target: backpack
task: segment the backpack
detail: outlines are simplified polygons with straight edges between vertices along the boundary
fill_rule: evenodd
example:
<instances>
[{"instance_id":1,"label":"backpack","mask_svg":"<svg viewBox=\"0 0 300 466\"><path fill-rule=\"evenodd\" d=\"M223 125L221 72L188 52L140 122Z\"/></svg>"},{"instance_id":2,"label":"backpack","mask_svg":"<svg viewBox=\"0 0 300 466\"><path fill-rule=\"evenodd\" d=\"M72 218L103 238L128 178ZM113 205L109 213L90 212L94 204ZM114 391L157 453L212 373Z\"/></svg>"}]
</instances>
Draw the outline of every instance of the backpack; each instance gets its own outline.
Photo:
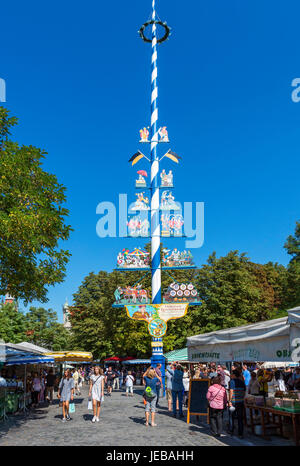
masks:
<instances>
[{"instance_id":1,"label":"backpack","mask_svg":"<svg viewBox=\"0 0 300 466\"><path fill-rule=\"evenodd\" d=\"M149 386L145 388L145 390L143 394L143 398L148 402L151 402L155 397L156 395L157 394L152 391L151 386L150 388Z\"/></svg>"}]
</instances>

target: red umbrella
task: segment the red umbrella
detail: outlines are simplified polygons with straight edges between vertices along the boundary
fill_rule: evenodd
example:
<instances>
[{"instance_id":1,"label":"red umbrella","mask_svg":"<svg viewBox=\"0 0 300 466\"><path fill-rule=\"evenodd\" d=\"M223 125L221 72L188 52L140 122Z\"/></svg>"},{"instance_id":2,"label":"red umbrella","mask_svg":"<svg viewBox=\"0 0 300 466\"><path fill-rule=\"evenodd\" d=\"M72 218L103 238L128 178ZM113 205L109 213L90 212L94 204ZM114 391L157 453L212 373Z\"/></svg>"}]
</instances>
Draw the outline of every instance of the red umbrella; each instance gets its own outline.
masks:
<instances>
[{"instance_id":1,"label":"red umbrella","mask_svg":"<svg viewBox=\"0 0 300 466\"><path fill-rule=\"evenodd\" d=\"M137 171L137 175L138 173L139 175L147 177L147 172L144 170L141 170Z\"/></svg>"},{"instance_id":2,"label":"red umbrella","mask_svg":"<svg viewBox=\"0 0 300 466\"><path fill-rule=\"evenodd\" d=\"M104 359L104 361L120 361L120 358L118 357L112 357Z\"/></svg>"}]
</instances>

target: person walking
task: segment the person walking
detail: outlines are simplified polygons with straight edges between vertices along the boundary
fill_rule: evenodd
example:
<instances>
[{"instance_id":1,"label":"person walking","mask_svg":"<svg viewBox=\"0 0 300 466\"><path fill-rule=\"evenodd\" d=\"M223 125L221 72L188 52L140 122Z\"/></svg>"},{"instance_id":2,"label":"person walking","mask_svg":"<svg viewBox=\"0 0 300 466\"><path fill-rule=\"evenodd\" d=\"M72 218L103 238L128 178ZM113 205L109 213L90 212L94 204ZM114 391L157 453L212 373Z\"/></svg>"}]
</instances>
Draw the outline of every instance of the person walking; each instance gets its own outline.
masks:
<instances>
[{"instance_id":1,"label":"person walking","mask_svg":"<svg viewBox=\"0 0 300 466\"><path fill-rule=\"evenodd\" d=\"M33 407L38 407L39 403L39 395L42 388L41 378L39 377L37 372L35 372L32 381L32 394L31 392L32 399L32 403Z\"/></svg>"},{"instance_id":2,"label":"person walking","mask_svg":"<svg viewBox=\"0 0 300 466\"><path fill-rule=\"evenodd\" d=\"M54 386L56 378L56 377L53 373L53 369L50 369L49 372L46 377L46 400L50 403L54 402L53 401ZM50 398L49 396L50 394Z\"/></svg>"},{"instance_id":3,"label":"person walking","mask_svg":"<svg viewBox=\"0 0 300 466\"><path fill-rule=\"evenodd\" d=\"M62 407L63 417L62 422L69 421L71 420L69 413L69 402L74 400L74 381L72 377L69 369L65 370L64 375L61 380L59 386L58 391L58 395L57 395L59 399L62 403Z\"/></svg>"},{"instance_id":4,"label":"person walking","mask_svg":"<svg viewBox=\"0 0 300 466\"><path fill-rule=\"evenodd\" d=\"M111 365L106 372L105 375L106 376L105 383L106 381L108 395L111 396L111 395L113 388L113 383L115 376L114 370L113 372Z\"/></svg>"},{"instance_id":5,"label":"person walking","mask_svg":"<svg viewBox=\"0 0 300 466\"><path fill-rule=\"evenodd\" d=\"M162 383L161 378L157 374L155 370L151 366L143 376L144 381L145 385L145 402L146 400L145 409L145 415L146 421L145 425L148 426L149 422L150 410L151 412L151 426L154 427L158 425L155 422L155 417L157 397L157 392L158 382ZM147 391L149 394L149 390L151 395L147 396Z\"/></svg>"},{"instance_id":6,"label":"person walking","mask_svg":"<svg viewBox=\"0 0 300 466\"><path fill-rule=\"evenodd\" d=\"M105 378L103 374L103 370L98 366L96 366L93 375L91 375L89 383L90 384L89 389L89 395L92 399L93 411L94 416L92 420L92 423L99 422L101 404L104 398L104 380Z\"/></svg>"},{"instance_id":7,"label":"person walking","mask_svg":"<svg viewBox=\"0 0 300 466\"><path fill-rule=\"evenodd\" d=\"M128 398L128 394L129 392L129 396L133 396L133 388L134 378L130 371L128 371L128 373L125 379L126 395Z\"/></svg>"},{"instance_id":8,"label":"person walking","mask_svg":"<svg viewBox=\"0 0 300 466\"><path fill-rule=\"evenodd\" d=\"M74 387L74 391L76 395L80 395L79 382L79 373L76 367L75 370L73 373Z\"/></svg>"},{"instance_id":9,"label":"person walking","mask_svg":"<svg viewBox=\"0 0 300 466\"><path fill-rule=\"evenodd\" d=\"M211 432L213 436L221 437L222 432L223 428L222 424L223 418L223 412L227 405L227 395L225 387L222 384L221 376L217 376L211 380L211 384L208 390L206 397L209 403L209 412Z\"/></svg>"},{"instance_id":10,"label":"person walking","mask_svg":"<svg viewBox=\"0 0 300 466\"><path fill-rule=\"evenodd\" d=\"M119 381L120 373L120 372L117 368L114 372L115 372L115 376L113 380L113 390L120 389Z\"/></svg>"},{"instance_id":11,"label":"person walking","mask_svg":"<svg viewBox=\"0 0 300 466\"><path fill-rule=\"evenodd\" d=\"M238 424L238 434L240 438L243 438L243 433L244 425L243 427L244 405L244 399L246 391L246 386L244 380L241 379L241 372L238 370L234 370L232 373L232 377L229 386L229 399L228 403L229 407L229 432L232 436L234 432L234 420L237 416Z\"/></svg>"}]
</instances>

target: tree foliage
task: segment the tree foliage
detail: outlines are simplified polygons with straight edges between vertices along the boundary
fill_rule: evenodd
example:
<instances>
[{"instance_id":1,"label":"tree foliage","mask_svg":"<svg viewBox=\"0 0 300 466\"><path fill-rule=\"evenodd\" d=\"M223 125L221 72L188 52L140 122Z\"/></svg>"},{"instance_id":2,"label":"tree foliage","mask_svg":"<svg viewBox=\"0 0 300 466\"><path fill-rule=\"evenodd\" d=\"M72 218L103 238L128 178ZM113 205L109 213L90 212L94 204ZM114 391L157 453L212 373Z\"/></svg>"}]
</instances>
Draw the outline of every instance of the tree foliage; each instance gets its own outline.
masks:
<instances>
[{"instance_id":1,"label":"tree foliage","mask_svg":"<svg viewBox=\"0 0 300 466\"><path fill-rule=\"evenodd\" d=\"M72 349L70 332L62 324L58 322L57 315L52 309L45 309L41 307L30 307L29 311L25 314L16 310L15 304L4 304L0 306L0 340L11 343L18 343L27 341L54 351L67 350Z\"/></svg>"},{"instance_id":2,"label":"tree foliage","mask_svg":"<svg viewBox=\"0 0 300 466\"><path fill-rule=\"evenodd\" d=\"M71 336L69 331L64 328L63 324L59 323L57 317L57 313L51 309L45 309L41 307L37 308L35 307L31 307L25 316L26 332L26 340L36 345L48 348L49 350L60 351L72 349L71 344Z\"/></svg>"},{"instance_id":3,"label":"tree foliage","mask_svg":"<svg viewBox=\"0 0 300 466\"><path fill-rule=\"evenodd\" d=\"M269 319L277 316L278 310L282 308L282 299L286 276L286 269L282 266L270 263L265 265L253 263L243 254L231 250L226 256L217 258L215 252L209 257L207 263L198 269L192 270L172 271L171 276L166 271L162 273L162 291L175 279L180 282L193 282L200 293L201 306L190 306L187 315L180 319L168 321L168 330L164 340L164 351L181 348L186 345L186 338L192 335ZM114 301L114 291L119 286L132 285L142 279L143 288L151 290L151 277L140 272L130 272L123 273L116 271L110 273L101 271L97 274L90 272L74 295L74 305L71 316L73 342L77 349L89 350L98 358L127 355L139 357L147 357L151 355L151 340L145 323L128 318L124 309L111 307Z\"/></svg>"},{"instance_id":4,"label":"tree foliage","mask_svg":"<svg viewBox=\"0 0 300 466\"><path fill-rule=\"evenodd\" d=\"M2 304L0 307L0 339L6 342L15 343L19 343L26 340L26 325L23 313L16 311L16 306L13 304Z\"/></svg>"},{"instance_id":5,"label":"tree foliage","mask_svg":"<svg viewBox=\"0 0 300 466\"><path fill-rule=\"evenodd\" d=\"M294 235L289 235L286 242L284 246L288 254L292 256L287 268L288 272L287 283L287 304L289 307L300 306L300 222L296 222L295 232Z\"/></svg>"},{"instance_id":6,"label":"tree foliage","mask_svg":"<svg viewBox=\"0 0 300 466\"><path fill-rule=\"evenodd\" d=\"M8 290L14 297L29 301L35 299L43 302L47 300L46 295L48 286L61 282L65 275L66 264L70 255L68 251L59 248L57 242L68 239L71 228L63 222L68 214L68 210L62 207L65 200L65 188L59 184L55 175L50 174L43 170L42 164L47 152L32 146L21 146L16 142L9 140L10 129L17 123L16 118L9 117L8 111L0 106L0 295L4 295Z\"/></svg>"}]
</instances>

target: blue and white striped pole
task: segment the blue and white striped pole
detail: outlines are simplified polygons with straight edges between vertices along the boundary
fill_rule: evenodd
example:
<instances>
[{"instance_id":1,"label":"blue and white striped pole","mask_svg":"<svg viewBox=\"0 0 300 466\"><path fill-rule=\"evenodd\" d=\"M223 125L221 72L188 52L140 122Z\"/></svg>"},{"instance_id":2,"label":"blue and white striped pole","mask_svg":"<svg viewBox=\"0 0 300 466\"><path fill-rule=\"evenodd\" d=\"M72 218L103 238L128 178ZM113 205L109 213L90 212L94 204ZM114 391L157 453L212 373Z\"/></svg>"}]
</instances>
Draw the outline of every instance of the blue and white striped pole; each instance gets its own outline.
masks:
<instances>
[{"instance_id":1,"label":"blue and white striped pole","mask_svg":"<svg viewBox=\"0 0 300 466\"><path fill-rule=\"evenodd\" d=\"M156 24L152 23L152 47L151 70L151 158L151 250L152 284L152 304L161 304L161 273L160 250L161 235L160 234L160 206L159 183L159 161L157 153L158 136L158 108L157 101L158 97L157 74L157 45ZM161 370L162 374L163 382L165 373L162 340L162 338L152 338L153 345L157 344L160 346L152 346L152 356L151 361L152 367L159 363L162 364ZM152 20L156 21L155 0L152 0Z\"/></svg>"},{"instance_id":2,"label":"blue and white striped pole","mask_svg":"<svg viewBox=\"0 0 300 466\"><path fill-rule=\"evenodd\" d=\"M152 26L152 44L151 77L151 161L151 252L152 274L152 303L156 304L161 302L161 280L160 257L160 226L159 209L160 205L159 186L158 180L159 174L159 162L157 154L158 134L157 121L158 123L158 109L157 100L158 96L157 77L157 48L156 25L155 22ZM154 22L156 18L155 7L155 0L152 0L152 19Z\"/></svg>"}]
</instances>

